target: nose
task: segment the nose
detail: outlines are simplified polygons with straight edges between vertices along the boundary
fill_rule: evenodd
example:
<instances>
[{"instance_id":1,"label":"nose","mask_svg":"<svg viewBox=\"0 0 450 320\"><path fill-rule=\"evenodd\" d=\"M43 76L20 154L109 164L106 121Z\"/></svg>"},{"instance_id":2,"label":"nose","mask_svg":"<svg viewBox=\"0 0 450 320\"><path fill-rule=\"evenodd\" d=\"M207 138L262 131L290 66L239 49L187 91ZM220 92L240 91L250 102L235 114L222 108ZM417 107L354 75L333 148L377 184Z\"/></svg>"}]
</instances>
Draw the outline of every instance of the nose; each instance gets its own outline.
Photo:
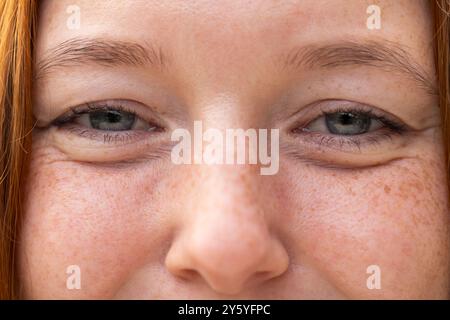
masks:
<instances>
[{"instance_id":1,"label":"nose","mask_svg":"<svg viewBox=\"0 0 450 320\"><path fill-rule=\"evenodd\" d=\"M269 212L268 208L271 207L258 190L259 179L267 179L246 168L236 169L210 167L206 169L198 169L195 178L195 182L191 185L189 195L185 202L182 227L173 242L166 257L166 268L174 275L189 280L201 278L211 289L220 294L235 295L250 287L259 285L284 273L288 266L288 256L284 247L274 233L270 231L269 216L273 217L278 212Z\"/></svg>"}]
</instances>

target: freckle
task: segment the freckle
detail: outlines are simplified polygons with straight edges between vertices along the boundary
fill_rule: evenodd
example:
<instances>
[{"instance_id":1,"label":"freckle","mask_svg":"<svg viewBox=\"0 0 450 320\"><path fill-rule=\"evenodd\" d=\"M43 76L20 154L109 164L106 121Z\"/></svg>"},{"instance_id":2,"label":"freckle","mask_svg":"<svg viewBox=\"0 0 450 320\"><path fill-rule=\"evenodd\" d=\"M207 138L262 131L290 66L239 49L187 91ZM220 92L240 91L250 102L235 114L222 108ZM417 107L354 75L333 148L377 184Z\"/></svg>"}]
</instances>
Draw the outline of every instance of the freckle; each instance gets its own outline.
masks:
<instances>
[{"instance_id":1,"label":"freckle","mask_svg":"<svg viewBox=\"0 0 450 320\"><path fill-rule=\"evenodd\" d=\"M385 193L388 194L390 193L391 189L389 186L385 185L384 188Z\"/></svg>"},{"instance_id":2,"label":"freckle","mask_svg":"<svg viewBox=\"0 0 450 320\"><path fill-rule=\"evenodd\" d=\"M375 195L372 199L374 206L377 206L379 201L379 195Z\"/></svg>"},{"instance_id":3,"label":"freckle","mask_svg":"<svg viewBox=\"0 0 450 320\"><path fill-rule=\"evenodd\" d=\"M356 195L352 188L349 188L349 193L353 196L355 196Z\"/></svg>"},{"instance_id":4,"label":"freckle","mask_svg":"<svg viewBox=\"0 0 450 320\"><path fill-rule=\"evenodd\" d=\"M424 187L422 183L420 182L419 181L416 185L417 190L420 192L422 192L424 189Z\"/></svg>"}]
</instances>

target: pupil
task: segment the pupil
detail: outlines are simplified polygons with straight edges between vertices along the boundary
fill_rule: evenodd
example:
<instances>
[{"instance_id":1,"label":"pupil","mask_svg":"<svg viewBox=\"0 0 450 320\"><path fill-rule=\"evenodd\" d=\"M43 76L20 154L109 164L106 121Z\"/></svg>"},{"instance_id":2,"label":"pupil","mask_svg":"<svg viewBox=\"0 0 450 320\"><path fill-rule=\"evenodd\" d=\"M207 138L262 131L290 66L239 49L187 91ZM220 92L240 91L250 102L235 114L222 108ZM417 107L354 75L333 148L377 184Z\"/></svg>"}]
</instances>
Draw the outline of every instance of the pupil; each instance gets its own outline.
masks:
<instances>
[{"instance_id":1,"label":"pupil","mask_svg":"<svg viewBox=\"0 0 450 320\"><path fill-rule=\"evenodd\" d=\"M348 114L344 114L342 115L341 115L339 120L341 121L343 125L348 125L353 123L353 118Z\"/></svg>"},{"instance_id":2,"label":"pupil","mask_svg":"<svg viewBox=\"0 0 450 320\"><path fill-rule=\"evenodd\" d=\"M366 133L370 129L371 120L370 116L360 114L345 112L337 112L339 113L327 114L325 119L328 130L333 134L342 135L354 135Z\"/></svg>"},{"instance_id":3,"label":"pupil","mask_svg":"<svg viewBox=\"0 0 450 320\"><path fill-rule=\"evenodd\" d=\"M115 123L120 121L121 117L121 115L117 113L112 112L108 112L107 115L107 119L110 123L111 122Z\"/></svg>"},{"instance_id":4,"label":"pupil","mask_svg":"<svg viewBox=\"0 0 450 320\"><path fill-rule=\"evenodd\" d=\"M100 130L119 131L131 130L135 121L135 116L130 113L112 110L107 111L94 111L89 114L89 118L92 128Z\"/></svg>"}]
</instances>

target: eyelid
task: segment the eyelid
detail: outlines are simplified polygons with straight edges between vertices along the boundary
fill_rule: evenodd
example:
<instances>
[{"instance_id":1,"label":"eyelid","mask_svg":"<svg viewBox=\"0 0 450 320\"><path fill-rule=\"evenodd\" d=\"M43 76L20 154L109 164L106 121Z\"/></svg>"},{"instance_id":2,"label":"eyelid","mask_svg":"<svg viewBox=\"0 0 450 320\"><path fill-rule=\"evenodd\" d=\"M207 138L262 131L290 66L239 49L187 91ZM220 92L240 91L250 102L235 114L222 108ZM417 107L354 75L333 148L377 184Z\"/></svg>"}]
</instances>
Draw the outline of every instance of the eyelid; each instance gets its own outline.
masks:
<instances>
[{"instance_id":1,"label":"eyelid","mask_svg":"<svg viewBox=\"0 0 450 320\"><path fill-rule=\"evenodd\" d=\"M88 138L82 139L69 134L62 134L57 127L51 127L48 132L49 138L49 142L56 148L73 160L92 163L119 163L125 161L131 161L143 157L154 157L156 151L158 154L164 150L171 150L172 142L168 140L166 135L154 135L152 139L148 139L148 133L142 133L138 135L131 141L120 141L116 143L106 143L97 139L92 139Z\"/></svg>"}]
</instances>

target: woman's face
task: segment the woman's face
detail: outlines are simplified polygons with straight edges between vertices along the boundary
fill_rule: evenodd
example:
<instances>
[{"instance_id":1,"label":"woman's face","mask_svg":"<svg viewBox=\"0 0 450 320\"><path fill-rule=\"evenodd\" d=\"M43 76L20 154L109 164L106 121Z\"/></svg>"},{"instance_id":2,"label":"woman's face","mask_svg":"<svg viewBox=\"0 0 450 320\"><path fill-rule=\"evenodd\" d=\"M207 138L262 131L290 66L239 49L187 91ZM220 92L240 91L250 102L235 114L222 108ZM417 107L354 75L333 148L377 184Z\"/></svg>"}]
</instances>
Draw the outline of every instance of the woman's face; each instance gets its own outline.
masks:
<instances>
[{"instance_id":1,"label":"woman's face","mask_svg":"<svg viewBox=\"0 0 450 320\"><path fill-rule=\"evenodd\" d=\"M37 122L33 135L33 144L19 254L20 271L25 298L262 298L447 298L449 290L449 222L444 154L434 76L432 18L426 1L377 1L379 13L370 1L228 1L47 1L41 3L35 55L34 112ZM171 154L177 143L171 136L175 129L188 129L194 140L194 121L201 121L203 133L210 128L225 134L227 129L279 129L279 149L271 147L273 159L279 154L279 168L270 174L261 174L261 162L239 164L175 163ZM75 275L80 282L80 289L69 286Z\"/></svg>"}]
</instances>

